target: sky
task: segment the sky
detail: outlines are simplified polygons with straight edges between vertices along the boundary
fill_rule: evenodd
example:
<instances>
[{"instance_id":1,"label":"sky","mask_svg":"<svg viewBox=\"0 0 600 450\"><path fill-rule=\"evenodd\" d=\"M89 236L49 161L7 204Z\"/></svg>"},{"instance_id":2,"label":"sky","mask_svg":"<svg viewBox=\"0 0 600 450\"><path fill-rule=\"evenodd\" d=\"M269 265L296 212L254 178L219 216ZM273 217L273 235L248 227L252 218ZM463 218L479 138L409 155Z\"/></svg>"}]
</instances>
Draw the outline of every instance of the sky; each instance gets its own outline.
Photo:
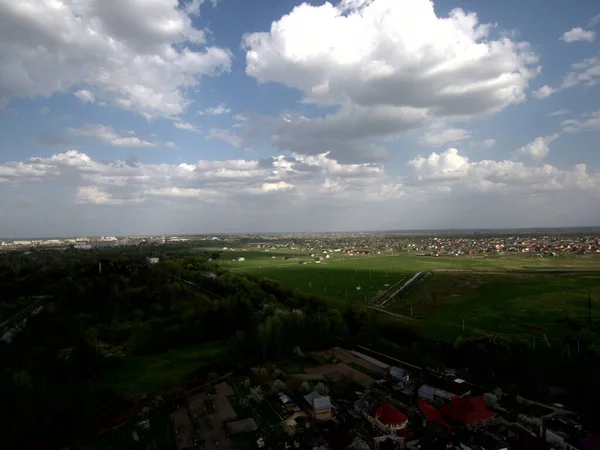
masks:
<instances>
[{"instance_id":1,"label":"sky","mask_svg":"<svg viewBox=\"0 0 600 450\"><path fill-rule=\"evenodd\" d=\"M543 0L488 2L469 0L351 0L332 1L252 0L0 0L0 238L51 236L317 231L600 226L600 4L595 0Z\"/></svg>"}]
</instances>

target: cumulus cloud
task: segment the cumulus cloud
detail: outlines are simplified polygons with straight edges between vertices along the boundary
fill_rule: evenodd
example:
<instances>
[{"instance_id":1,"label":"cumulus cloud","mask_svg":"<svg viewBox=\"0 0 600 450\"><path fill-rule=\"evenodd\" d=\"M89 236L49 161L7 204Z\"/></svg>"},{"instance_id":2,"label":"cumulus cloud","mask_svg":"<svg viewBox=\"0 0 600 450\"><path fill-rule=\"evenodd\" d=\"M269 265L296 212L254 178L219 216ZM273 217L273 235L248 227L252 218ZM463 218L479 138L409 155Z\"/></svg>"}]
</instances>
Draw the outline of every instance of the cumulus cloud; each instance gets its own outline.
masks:
<instances>
[{"instance_id":1,"label":"cumulus cloud","mask_svg":"<svg viewBox=\"0 0 600 450\"><path fill-rule=\"evenodd\" d=\"M579 86L592 87L596 85L600 80L600 57L595 56L571 65L571 71L566 74L562 81L561 85L554 88L546 85L533 94L538 98L544 98L559 91Z\"/></svg>"},{"instance_id":2,"label":"cumulus cloud","mask_svg":"<svg viewBox=\"0 0 600 450\"><path fill-rule=\"evenodd\" d=\"M172 142L161 143L140 138L131 132L124 134L119 134L111 127L98 124L87 124L80 128L69 128L69 132L73 135L93 138L111 146L124 147L150 147L165 146L170 147L174 145Z\"/></svg>"},{"instance_id":3,"label":"cumulus cloud","mask_svg":"<svg viewBox=\"0 0 600 450\"><path fill-rule=\"evenodd\" d=\"M560 109L558 110L551 113L550 112L550 116L560 116L570 114L570 111L566 109Z\"/></svg>"},{"instance_id":4,"label":"cumulus cloud","mask_svg":"<svg viewBox=\"0 0 600 450\"><path fill-rule=\"evenodd\" d=\"M330 158L328 154L279 156L260 159L243 159L216 161L204 160L174 164L153 164L134 161L98 161L83 153L72 150L45 158L32 158L0 164L0 181L10 190L25 191L34 204L21 206L19 211L29 219L16 223L11 215L0 215L0 224L6 236L49 234L105 234L111 230L114 234L179 232L319 230L377 229L506 226L538 226L549 221L557 226L591 223L600 219L598 210L588 206L600 202L600 174L591 172L583 163L564 170L550 165L529 165L524 162L483 160L472 161L454 148L416 158L409 162L406 176L396 176L386 173L382 166L375 164L343 164ZM50 203L44 201L47 191L59 191L65 194ZM7 198L0 198L0 207L7 207ZM559 209L550 207L558 201L565 207Z\"/></svg>"},{"instance_id":5,"label":"cumulus cloud","mask_svg":"<svg viewBox=\"0 0 600 450\"><path fill-rule=\"evenodd\" d=\"M189 14L196 13L197 0L180 9L179 0L85 0L68 2L27 0L20 1L0 0L0 102L16 97L49 96L56 92L64 92L76 88L79 97L87 101L98 100L151 117L160 116L176 116L185 111L190 102L185 91L197 85L201 77L214 75L230 70L231 55L228 50L214 46L205 46L205 32L195 28Z\"/></svg>"},{"instance_id":6,"label":"cumulus cloud","mask_svg":"<svg viewBox=\"0 0 600 450\"><path fill-rule=\"evenodd\" d=\"M590 30L585 30L580 27L575 27L568 31L563 34L560 39L567 43L571 43L580 41L593 42L595 38L595 32Z\"/></svg>"},{"instance_id":7,"label":"cumulus cloud","mask_svg":"<svg viewBox=\"0 0 600 450\"><path fill-rule=\"evenodd\" d=\"M210 107L205 109L198 112L199 115L209 115L213 116L227 114L231 112L231 108L227 108L225 104L221 103L215 107Z\"/></svg>"},{"instance_id":8,"label":"cumulus cloud","mask_svg":"<svg viewBox=\"0 0 600 450\"><path fill-rule=\"evenodd\" d=\"M344 151L353 155L348 158L368 158L373 151L373 139L393 137L406 129L417 128L435 119L450 118L461 120L497 112L512 104L523 101L529 82L537 73L537 59L527 43L514 41L506 37L495 37L492 25L480 23L476 14L456 9L447 17L438 17L430 0L343 0L337 7L328 2L320 6L302 4L272 24L269 31L246 34L243 40L246 51L246 73L261 83L276 82L298 90L303 94L304 102L333 107L335 112L323 117L286 121L277 118L270 123L271 133L277 148L309 153L327 150L336 158L343 158ZM359 118L368 120L369 125L350 126Z\"/></svg>"},{"instance_id":9,"label":"cumulus cloud","mask_svg":"<svg viewBox=\"0 0 600 450\"><path fill-rule=\"evenodd\" d=\"M211 128L208 134L205 138L207 140L218 140L227 143L236 148L240 148L243 146L243 142L242 138L232 131L228 129L223 129Z\"/></svg>"},{"instance_id":10,"label":"cumulus cloud","mask_svg":"<svg viewBox=\"0 0 600 450\"><path fill-rule=\"evenodd\" d=\"M75 92L74 95L80 100L84 103L94 103L95 101L95 97L93 93L91 91L83 89Z\"/></svg>"},{"instance_id":11,"label":"cumulus cloud","mask_svg":"<svg viewBox=\"0 0 600 450\"><path fill-rule=\"evenodd\" d=\"M577 120L573 119L563 121L561 125L564 131L571 133L587 131L600 131L600 109L594 112L583 114L581 118Z\"/></svg>"},{"instance_id":12,"label":"cumulus cloud","mask_svg":"<svg viewBox=\"0 0 600 450\"><path fill-rule=\"evenodd\" d=\"M538 99L542 99L546 98L550 96L557 91L551 87L547 85L545 85L538 89L538 90L534 91L534 96Z\"/></svg>"},{"instance_id":13,"label":"cumulus cloud","mask_svg":"<svg viewBox=\"0 0 600 450\"><path fill-rule=\"evenodd\" d=\"M560 136L557 134L553 134L548 136L535 138L533 141L519 148L516 152L520 155L526 156L537 162L538 162L545 158L550 152L549 145Z\"/></svg>"},{"instance_id":14,"label":"cumulus cloud","mask_svg":"<svg viewBox=\"0 0 600 450\"><path fill-rule=\"evenodd\" d=\"M468 130L457 128L450 128L440 132L436 132L430 133L425 134L419 141L421 145L430 146L438 146L450 143L458 142L469 138L472 136Z\"/></svg>"},{"instance_id":15,"label":"cumulus cloud","mask_svg":"<svg viewBox=\"0 0 600 450\"><path fill-rule=\"evenodd\" d=\"M600 173L588 173L586 164L578 164L569 169L560 169L548 164L532 166L519 162L506 160L502 161L484 160L475 162L460 154L457 149L451 148L440 154L434 152L426 158L420 156L410 161L409 165L413 171L413 183L417 185L436 186L444 186L451 189L468 190L479 192L493 192L509 195L516 194L529 195L572 191L577 192L587 192L594 197L600 197L600 192L594 192L600 185Z\"/></svg>"},{"instance_id":16,"label":"cumulus cloud","mask_svg":"<svg viewBox=\"0 0 600 450\"><path fill-rule=\"evenodd\" d=\"M201 129L195 125L192 124L181 120L179 120L174 122L174 126L179 129L183 130L197 133L201 132Z\"/></svg>"}]
</instances>

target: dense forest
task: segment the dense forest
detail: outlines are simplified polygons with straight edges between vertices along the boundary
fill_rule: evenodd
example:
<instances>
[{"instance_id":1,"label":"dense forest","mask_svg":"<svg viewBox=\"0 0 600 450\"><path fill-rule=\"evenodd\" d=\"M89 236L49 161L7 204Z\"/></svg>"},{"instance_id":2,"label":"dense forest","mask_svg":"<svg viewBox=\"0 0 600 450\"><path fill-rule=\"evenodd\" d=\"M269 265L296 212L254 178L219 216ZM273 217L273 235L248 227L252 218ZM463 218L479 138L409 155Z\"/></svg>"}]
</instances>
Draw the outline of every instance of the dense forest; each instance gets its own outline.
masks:
<instances>
[{"instance_id":1,"label":"dense forest","mask_svg":"<svg viewBox=\"0 0 600 450\"><path fill-rule=\"evenodd\" d=\"M108 426L140 405L145 399L129 399L102 381L105 375L118 371L127 360L200 344L227 343L228 357L207 367L206 372L223 372L268 360L275 360L289 356L297 346L305 350L328 348L333 345L363 344L426 367L465 367L472 379L486 386L502 386L505 391L543 400L551 386L566 388L580 409L591 408L600 396L596 381L600 375L600 349L593 344L595 337L590 329L579 334L579 354L568 357L558 357L556 349L542 347L533 351L528 343L505 336L476 333L449 343L430 340L416 327L350 303L344 310L332 309L322 300L263 278L242 276L222 269L212 263L220 255L203 252L189 254L176 248L168 249L157 247L89 251L50 251L0 254L0 321L3 333L26 318L26 325L12 335L10 341L0 341L0 420L4 428L3 448L21 448L31 442L42 442L51 449L83 439ZM146 256L160 256L160 264L147 264ZM200 379L208 375L200 370L195 376Z\"/></svg>"}]
</instances>

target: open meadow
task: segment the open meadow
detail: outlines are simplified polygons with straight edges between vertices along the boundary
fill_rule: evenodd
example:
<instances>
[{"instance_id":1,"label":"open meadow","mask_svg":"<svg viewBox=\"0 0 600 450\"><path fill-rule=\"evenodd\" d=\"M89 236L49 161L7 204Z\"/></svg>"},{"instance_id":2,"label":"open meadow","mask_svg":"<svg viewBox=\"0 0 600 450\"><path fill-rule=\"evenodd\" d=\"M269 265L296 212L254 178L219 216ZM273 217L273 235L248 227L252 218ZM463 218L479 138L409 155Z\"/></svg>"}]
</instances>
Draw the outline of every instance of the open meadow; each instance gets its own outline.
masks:
<instances>
[{"instance_id":1,"label":"open meadow","mask_svg":"<svg viewBox=\"0 0 600 450\"><path fill-rule=\"evenodd\" d=\"M600 255L562 255L542 258L531 255L436 257L427 257L406 253L365 256L332 255L330 259L317 264L306 254L282 253L275 259L271 259L272 254L254 250L231 252L231 258L224 263L232 270L276 280L285 285L327 300L333 307L342 307L350 301L372 306L374 300L388 298L417 273L422 271L425 275L404 291L392 298L385 306L385 311L413 318L424 330L442 338L452 339L459 335L464 335L476 329L528 336L563 338L575 329L580 329L588 320L588 293L591 298L592 320L600 319ZM239 254L245 256L245 262L230 261ZM282 260L284 254L295 259L289 261Z\"/></svg>"}]
</instances>

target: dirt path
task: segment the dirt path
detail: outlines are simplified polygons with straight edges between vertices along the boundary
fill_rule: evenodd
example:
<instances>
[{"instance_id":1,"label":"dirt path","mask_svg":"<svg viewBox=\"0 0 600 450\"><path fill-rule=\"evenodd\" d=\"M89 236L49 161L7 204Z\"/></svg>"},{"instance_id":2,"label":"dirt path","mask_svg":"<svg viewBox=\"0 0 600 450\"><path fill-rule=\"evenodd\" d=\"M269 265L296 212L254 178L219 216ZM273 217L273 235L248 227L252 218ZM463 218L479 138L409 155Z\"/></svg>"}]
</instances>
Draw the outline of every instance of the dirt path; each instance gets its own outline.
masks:
<instances>
[{"instance_id":1,"label":"dirt path","mask_svg":"<svg viewBox=\"0 0 600 450\"><path fill-rule=\"evenodd\" d=\"M383 368L365 359L362 359L354 355L348 351L339 347L335 347L330 351L332 356L336 358L345 364L354 363L366 369L377 373L382 372Z\"/></svg>"}]
</instances>

